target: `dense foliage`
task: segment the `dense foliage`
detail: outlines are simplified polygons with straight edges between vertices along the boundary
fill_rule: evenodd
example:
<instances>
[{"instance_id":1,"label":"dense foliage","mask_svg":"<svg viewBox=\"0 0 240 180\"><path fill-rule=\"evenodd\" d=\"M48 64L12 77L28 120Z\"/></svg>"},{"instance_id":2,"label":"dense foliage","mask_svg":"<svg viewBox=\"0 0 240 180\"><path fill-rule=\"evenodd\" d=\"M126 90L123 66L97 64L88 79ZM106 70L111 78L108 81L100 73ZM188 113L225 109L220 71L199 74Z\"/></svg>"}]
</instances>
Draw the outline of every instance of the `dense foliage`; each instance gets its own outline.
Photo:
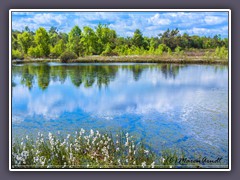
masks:
<instances>
[{"instance_id":1,"label":"dense foliage","mask_svg":"<svg viewBox=\"0 0 240 180\"><path fill-rule=\"evenodd\" d=\"M213 37L208 37L204 36L202 37L195 35L191 36L186 33L180 34L178 29L168 30L156 37L144 37L142 33L139 29L136 29L132 37L122 37L118 36L115 30L111 29L106 25L99 24L95 29L86 26L81 30L76 24L69 33L58 32L57 27L51 27L49 31L47 31L42 27L39 28L34 32L27 27L21 32L16 30L12 30L12 59L22 59L23 57L38 58L59 58L62 53L66 51L75 53L77 56L100 55L106 56L127 55L161 55L164 53L171 55L172 53L181 54L181 51L192 49L194 48L199 49L216 49L215 55L223 58L227 56L228 48L228 38L222 39L220 35L216 35Z\"/></svg>"}]
</instances>

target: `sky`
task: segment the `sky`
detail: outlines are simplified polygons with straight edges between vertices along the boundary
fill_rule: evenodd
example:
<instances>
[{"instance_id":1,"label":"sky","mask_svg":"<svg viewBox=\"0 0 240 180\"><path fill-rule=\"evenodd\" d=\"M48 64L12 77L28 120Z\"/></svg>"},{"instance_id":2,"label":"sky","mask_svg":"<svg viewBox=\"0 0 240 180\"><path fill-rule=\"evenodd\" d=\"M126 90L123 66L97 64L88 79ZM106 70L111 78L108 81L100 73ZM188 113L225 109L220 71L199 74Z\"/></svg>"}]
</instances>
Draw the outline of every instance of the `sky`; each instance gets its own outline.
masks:
<instances>
[{"instance_id":1,"label":"sky","mask_svg":"<svg viewBox=\"0 0 240 180\"><path fill-rule=\"evenodd\" d=\"M29 26L30 30L34 31L40 27L44 27L45 29L49 30L51 26L57 27L58 31L68 33L74 25L78 25L82 30L85 25L94 28L100 23L109 25L108 26L112 29L116 30L117 34L124 37L132 36L136 29L140 29L144 36L155 37L159 34L162 33L168 29L173 29L178 28L181 34L186 33L190 35L208 36L212 37L217 34L220 34L222 38L228 37L228 12L47 12L49 11L42 12L38 12L12 12L12 29L17 30L23 30L25 26Z\"/></svg>"}]
</instances>

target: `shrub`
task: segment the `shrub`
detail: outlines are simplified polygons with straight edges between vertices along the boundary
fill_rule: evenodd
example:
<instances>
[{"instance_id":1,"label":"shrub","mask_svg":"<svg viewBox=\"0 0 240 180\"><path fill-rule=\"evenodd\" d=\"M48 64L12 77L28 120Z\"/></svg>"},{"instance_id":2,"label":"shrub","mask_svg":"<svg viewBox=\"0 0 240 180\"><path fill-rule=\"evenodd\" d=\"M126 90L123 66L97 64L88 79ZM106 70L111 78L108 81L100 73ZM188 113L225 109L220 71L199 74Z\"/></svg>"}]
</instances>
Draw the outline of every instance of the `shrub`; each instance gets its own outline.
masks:
<instances>
[{"instance_id":1,"label":"shrub","mask_svg":"<svg viewBox=\"0 0 240 180\"><path fill-rule=\"evenodd\" d=\"M177 46L174 51L177 53L180 53L182 50L180 46Z\"/></svg>"},{"instance_id":2,"label":"shrub","mask_svg":"<svg viewBox=\"0 0 240 180\"><path fill-rule=\"evenodd\" d=\"M170 48L164 44L160 44L155 51L155 54L158 55L162 55L164 51L165 52L169 52L169 50Z\"/></svg>"},{"instance_id":3,"label":"shrub","mask_svg":"<svg viewBox=\"0 0 240 180\"><path fill-rule=\"evenodd\" d=\"M167 49L168 55L172 55L172 52L171 48L168 47Z\"/></svg>"},{"instance_id":4,"label":"shrub","mask_svg":"<svg viewBox=\"0 0 240 180\"><path fill-rule=\"evenodd\" d=\"M12 59L20 59L20 60L24 59L24 57L22 53L18 50L14 50L13 48L12 53Z\"/></svg>"},{"instance_id":5,"label":"shrub","mask_svg":"<svg viewBox=\"0 0 240 180\"><path fill-rule=\"evenodd\" d=\"M73 52L65 51L67 52L62 53L60 56L60 61L64 63L65 63L69 60L77 59L77 55Z\"/></svg>"},{"instance_id":6,"label":"shrub","mask_svg":"<svg viewBox=\"0 0 240 180\"><path fill-rule=\"evenodd\" d=\"M219 48L218 46L215 51L215 56L216 56L221 59L228 59L228 49L223 46L224 47Z\"/></svg>"},{"instance_id":7,"label":"shrub","mask_svg":"<svg viewBox=\"0 0 240 180\"><path fill-rule=\"evenodd\" d=\"M180 46L178 46L173 50L175 51L175 55L180 56L182 56L184 52Z\"/></svg>"}]
</instances>

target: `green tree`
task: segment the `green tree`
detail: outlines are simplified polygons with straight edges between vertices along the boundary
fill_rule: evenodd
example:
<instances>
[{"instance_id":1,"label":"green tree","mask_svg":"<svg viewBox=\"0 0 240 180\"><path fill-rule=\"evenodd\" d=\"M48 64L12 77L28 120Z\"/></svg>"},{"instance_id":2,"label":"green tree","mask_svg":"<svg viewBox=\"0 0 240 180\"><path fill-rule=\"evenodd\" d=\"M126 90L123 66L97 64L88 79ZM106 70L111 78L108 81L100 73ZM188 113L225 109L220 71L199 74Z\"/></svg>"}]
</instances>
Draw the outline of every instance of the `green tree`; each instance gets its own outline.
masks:
<instances>
[{"instance_id":1,"label":"green tree","mask_svg":"<svg viewBox=\"0 0 240 180\"><path fill-rule=\"evenodd\" d=\"M12 59L21 59L22 61L23 57L23 55L18 49L14 50L16 49L12 49Z\"/></svg>"},{"instance_id":2,"label":"green tree","mask_svg":"<svg viewBox=\"0 0 240 180\"><path fill-rule=\"evenodd\" d=\"M47 57L49 55L50 51L50 46L49 48L50 43L50 39L48 34L46 30L42 27L41 27L36 30L36 35L34 37L35 43L36 43L38 48L40 51L40 56L44 56Z\"/></svg>"},{"instance_id":3,"label":"green tree","mask_svg":"<svg viewBox=\"0 0 240 180\"><path fill-rule=\"evenodd\" d=\"M18 50L20 50L20 46L18 40L18 36L20 33L20 32L16 30L12 30L12 49L20 51Z\"/></svg>"},{"instance_id":4,"label":"green tree","mask_svg":"<svg viewBox=\"0 0 240 180\"><path fill-rule=\"evenodd\" d=\"M25 26L24 31L30 33L31 32L29 27L27 26Z\"/></svg>"},{"instance_id":5,"label":"green tree","mask_svg":"<svg viewBox=\"0 0 240 180\"><path fill-rule=\"evenodd\" d=\"M166 45L170 48L172 49L170 50L174 50L180 43L181 36L180 36L178 28L175 29L170 31L168 28L163 34L159 34L161 43L165 44Z\"/></svg>"},{"instance_id":6,"label":"green tree","mask_svg":"<svg viewBox=\"0 0 240 180\"><path fill-rule=\"evenodd\" d=\"M113 53L110 43L107 43L105 50L101 53L102 55L107 56L112 56L113 54Z\"/></svg>"},{"instance_id":7,"label":"green tree","mask_svg":"<svg viewBox=\"0 0 240 180\"><path fill-rule=\"evenodd\" d=\"M203 39L203 46L201 46L205 49L212 48L213 46L211 39L212 38L207 37L209 38L206 37L201 38Z\"/></svg>"},{"instance_id":8,"label":"green tree","mask_svg":"<svg viewBox=\"0 0 240 180\"><path fill-rule=\"evenodd\" d=\"M66 33L60 32L59 34L59 38L63 40L64 44L67 44L68 42L68 34Z\"/></svg>"},{"instance_id":9,"label":"green tree","mask_svg":"<svg viewBox=\"0 0 240 180\"><path fill-rule=\"evenodd\" d=\"M28 54L29 56L34 58L38 58L42 57L42 55L41 51L40 46L35 46L37 47L30 47L28 50Z\"/></svg>"},{"instance_id":10,"label":"green tree","mask_svg":"<svg viewBox=\"0 0 240 180\"><path fill-rule=\"evenodd\" d=\"M193 36L191 36L191 38L190 43L192 48L196 48L200 49L203 48L203 42L202 38L198 37L200 36L195 35Z\"/></svg>"},{"instance_id":11,"label":"green tree","mask_svg":"<svg viewBox=\"0 0 240 180\"><path fill-rule=\"evenodd\" d=\"M227 48L228 48L228 38L224 38L223 41L224 46Z\"/></svg>"},{"instance_id":12,"label":"green tree","mask_svg":"<svg viewBox=\"0 0 240 180\"><path fill-rule=\"evenodd\" d=\"M24 54L27 54L27 52L32 43L32 38L29 32L24 32L20 34L18 34L17 39L18 39L18 43L20 44L21 49Z\"/></svg>"},{"instance_id":13,"label":"green tree","mask_svg":"<svg viewBox=\"0 0 240 180\"><path fill-rule=\"evenodd\" d=\"M179 46L185 49L188 48L189 48L189 44L191 43L189 43L190 39L190 36L186 33L184 33L181 37Z\"/></svg>"},{"instance_id":14,"label":"green tree","mask_svg":"<svg viewBox=\"0 0 240 180\"><path fill-rule=\"evenodd\" d=\"M144 39L142 34L140 30L138 29L136 29L132 38L132 44L135 46L140 48L141 47L144 45Z\"/></svg>"},{"instance_id":15,"label":"green tree","mask_svg":"<svg viewBox=\"0 0 240 180\"><path fill-rule=\"evenodd\" d=\"M149 52L150 54L154 54L155 49L157 44L154 38L151 38L150 41Z\"/></svg>"},{"instance_id":16,"label":"green tree","mask_svg":"<svg viewBox=\"0 0 240 180\"><path fill-rule=\"evenodd\" d=\"M53 48L51 45L50 52L50 57L55 58L59 57L64 51L65 49L65 45L63 40L61 38L56 44Z\"/></svg>"},{"instance_id":17,"label":"green tree","mask_svg":"<svg viewBox=\"0 0 240 180\"><path fill-rule=\"evenodd\" d=\"M57 43L59 39L59 34L58 36L57 28L52 26L49 31L48 34L49 34L50 42L51 46L55 46Z\"/></svg>"},{"instance_id":18,"label":"green tree","mask_svg":"<svg viewBox=\"0 0 240 180\"><path fill-rule=\"evenodd\" d=\"M216 34L213 38L213 43L214 47L218 47L221 46L221 36L219 33L217 36Z\"/></svg>"},{"instance_id":19,"label":"green tree","mask_svg":"<svg viewBox=\"0 0 240 180\"><path fill-rule=\"evenodd\" d=\"M81 30L76 24L76 27L75 25L69 33L68 36L68 42L67 46L69 51L73 52L79 56L80 48L81 31Z\"/></svg>"},{"instance_id":20,"label":"green tree","mask_svg":"<svg viewBox=\"0 0 240 180\"><path fill-rule=\"evenodd\" d=\"M111 29L106 25L99 24L96 29L97 42L96 43L98 44L97 48L97 52L95 53L99 54L103 53L102 52L106 50L108 44L108 47L109 45L111 49L113 49L115 48L116 38L117 36L116 31Z\"/></svg>"},{"instance_id":21,"label":"green tree","mask_svg":"<svg viewBox=\"0 0 240 180\"><path fill-rule=\"evenodd\" d=\"M83 29L82 37L80 41L81 49L81 50L84 54L85 55L89 55L96 54L97 50L97 43L96 43L98 38L97 37L93 29L87 26L86 25Z\"/></svg>"}]
</instances>

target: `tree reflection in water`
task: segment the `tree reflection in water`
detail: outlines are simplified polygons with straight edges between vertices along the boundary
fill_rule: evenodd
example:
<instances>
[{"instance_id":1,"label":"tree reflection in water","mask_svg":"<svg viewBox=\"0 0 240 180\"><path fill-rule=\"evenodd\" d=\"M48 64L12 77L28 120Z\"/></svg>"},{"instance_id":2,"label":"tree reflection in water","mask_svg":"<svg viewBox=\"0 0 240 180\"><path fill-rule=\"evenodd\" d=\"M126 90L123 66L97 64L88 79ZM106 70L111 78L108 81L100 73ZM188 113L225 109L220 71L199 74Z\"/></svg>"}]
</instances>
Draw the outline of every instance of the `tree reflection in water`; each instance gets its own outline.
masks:
<instances>
[{"instance_id":1,"label":"tree reflection in water","mask_svg":"<svg viewBox=\"0 0 240 180\"><path fill-rule=\"evenodd\" d=\"M103 87L107 87L115 78L117 73L120 69L130 71L134 80L137 81L141 78L142 73L146 70L156 70L160 71L165 79L175 79L178 74L181 68L187 67L187 65L169 64L125 64L121 65L115 64L108 65L110 64L70 64L66 65L58 64L50 64L42 63L40 64L25 64L21 66L13 66L12 70L13 74L13 81L16 76L20 76L21 80L21 84L27 87L31 90L35 81L36 81L39 87L43 90L47 89L51 81L55 82L59 82L63 84L67 78L70 78L73 85L79 88L82 84L86 88L92 87L95 83L100 90ZM222 69L224 67L216 66L215 72L218 68Z\"/></svg>"}]
</instances>

